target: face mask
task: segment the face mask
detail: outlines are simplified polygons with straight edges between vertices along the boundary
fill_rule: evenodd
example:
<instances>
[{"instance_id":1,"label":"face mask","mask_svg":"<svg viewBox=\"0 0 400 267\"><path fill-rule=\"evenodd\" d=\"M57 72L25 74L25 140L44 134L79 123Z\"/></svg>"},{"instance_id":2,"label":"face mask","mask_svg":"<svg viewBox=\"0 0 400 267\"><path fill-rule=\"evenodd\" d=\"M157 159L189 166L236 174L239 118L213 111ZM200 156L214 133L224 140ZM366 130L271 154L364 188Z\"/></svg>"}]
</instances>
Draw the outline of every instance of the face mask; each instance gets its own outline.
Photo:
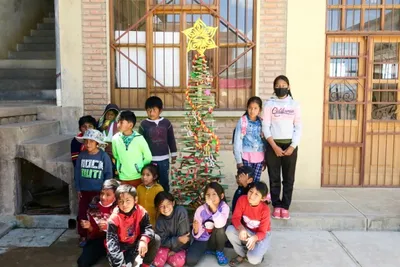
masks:
<instances>
[{"instance_id":1,"label":"face mask","mask_svg":"<svg viewBox=\"0 0 400 267\"><path fill-rule=\"evenodd\" d=\"M284 96L288 95L289 90L287 89L289 88L274 88L274 93L275 93L277 97L286 97Z\"/></svg>"}]
</instances>

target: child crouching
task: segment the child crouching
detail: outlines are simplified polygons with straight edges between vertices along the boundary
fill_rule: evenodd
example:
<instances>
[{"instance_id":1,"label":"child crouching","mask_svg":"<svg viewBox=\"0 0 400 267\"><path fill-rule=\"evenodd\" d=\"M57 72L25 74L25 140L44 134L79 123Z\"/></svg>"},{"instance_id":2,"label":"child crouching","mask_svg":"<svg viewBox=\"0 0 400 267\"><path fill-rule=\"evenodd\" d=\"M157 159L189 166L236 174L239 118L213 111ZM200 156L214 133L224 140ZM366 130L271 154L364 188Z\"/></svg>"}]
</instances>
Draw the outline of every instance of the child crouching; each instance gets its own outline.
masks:
<instances>
[{"instance_id":1,"label":"child crouching","mask_svg":"<svg viewBox=\"0 0 400 267\"><path fill-rule=\"evenodd\" d=\"M110 266L115 267L119 267L124 266L128 267L133 266L136 256L140 255L143 259L141 266L147 267L153 262L160 245L160 237L155 234L150 223L149 216L144 208L137 204L137 197L136 188L126 184L118 187L116 191L116 197L118 205L109 219L108 222L106 241Z\"/></svg>"},{"instance_id":2,"label":"child crouching","mask_svg":"<svg viewBox=\"0 0 400 267\"><path fill-rule=\"evenodd\" d=\"M114 179L109 179L104 182L100 194L100 198L94 197L87 212L88 220L81 220L80 225L81 223L82 228L88 231L87 241L80 256L77 261L78 267L87 267L92 266L98 262L101 258L106 256L106 251L104 242L106 237L107 225L107 220L112 213L116 203L115 192L120 183Z\"/></svg>"}]
</instances>

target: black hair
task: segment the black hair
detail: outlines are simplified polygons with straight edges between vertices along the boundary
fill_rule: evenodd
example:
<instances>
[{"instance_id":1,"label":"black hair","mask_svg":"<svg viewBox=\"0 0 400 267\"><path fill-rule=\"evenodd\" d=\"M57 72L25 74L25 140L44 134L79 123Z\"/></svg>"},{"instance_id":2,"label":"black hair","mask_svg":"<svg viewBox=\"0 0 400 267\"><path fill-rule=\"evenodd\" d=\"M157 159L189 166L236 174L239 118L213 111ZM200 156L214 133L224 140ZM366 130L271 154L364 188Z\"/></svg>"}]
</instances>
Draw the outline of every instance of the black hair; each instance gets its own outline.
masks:
<instances>
[{"instance_id":1,"label":"black hair","mask_svg":"<svg viewBox=\"0 0 400 267\"><path fill-rule=\"evenodd\" d=\"M220 199L220 201L225 201L226 203L225 193L223 187L217 182L209 182L211 183L207 184L204 190L204 200L208 189L214 189L219 197ZM222 199L221 196L223 193L224 195L224 197Z\"/></svg>"},{"instance_id":2,"label":"black hair","mask_svg":"<svg viewBox=\"0 0 400 267\"><path fill-rule=\"evenodd\" d=\"M154 181L157 181L158 180L160 175L159 174L159 169L157 165L153 163L151 163L146 165L142 168L141 173L143 176L143 171L146 169L150 171L150 172L153 176Z\"/></svg>"},{"instance_id":3,"label":"black hair","mask_svg":"<svg viewBox=\"0 0 400 267\"><path fill-rule=\"evenodd\" d=\"M79 123L79 128L83 126L86 123L92 124L95 129L97 124L97 123L95 118L89 115L85 115L87 116L82 116L79 120L78 125Z\"/></svg>"},{"instance_id":4,"label":"black hair","mask_svg":"<svg viewBox=\"0 0 400 267\"><path fill-rule=\"evenodd\" d=\"M273 86L274 89L276 84L279 80L282 80L288 84L289 87L290 85L290 83L288 78L284 75L280 75L278 76L274 79ZM291 91L289 88L288 93L288 95L293 98L292 93L291 95Z\"/></svg>"},{"instance_id":5,"label":"black hair","mask_svg":"<svg viewBox=\"0 0 400 267\"><path fill-rule=\"evenodd\" d=\"M116 179L109 179L105 181L102 186L102 190L108 189L112 189L114 192L115 193L117 188L121 185L120 184Z\"/></svg>"},{"instance_id":6,"label":"black hair","mask_svg":"<svg viewBox=\"0 0 400 267\"><path fill-rule=\"evenodd\" d=\"M152 96L148 98L145 103L145 108L146 110L149 109L156 107L161 110L162 108L163 110L163 103L161 99L159 97L155 96Z\"/></svg>"},{"instance_id":7,"label":"black hair","mask_svg":"<svg viewBox=\"0 0 400 267\"><path fill-rule=\"evenodd\" d=\"M131 195L134 198L138 197L137 196L137 192L135 188L135 187L132 186L127 184L123 184L123 185L118 186L117 190L115 191L116 199L118 200L122 194L126 193Z\"/></svg>"},{"instance_id":8,"label":"black hair","mask_svg":"<svg viewBox=\"0 0 400 267\"><path fill-rule=\"evenodd\" d=\"M268 192L268 188L266 184L263 182L259 181L259 182L252 183L249 187L249 191L250 190L253 188L254 188L261 193L261 194L263 198L267 196Z\"/></svg>"},{"instance_id":9,"label":"black hair","mask_svg":"<svg viewBox=\"0 0 400 267\"><path fill-rule=\"evenodd\" d=\"M248 178L254 178L254 169L252 167L248 166L243 166L239 167L237 171L237 175L243 174L247 174L248 176Z\"/></svg>"},{"instance_id":10,"label":"black hair","mask_svg":"<svg viewBox=\"0 0 400 267\"><path fill-rule=\"evenodd\" d=\"M135 126L136 122L136 117L134 113L134 112L126 110L123 111L122 110L118 116L117 120L118 122L121 121L125 120L133 123L133 126Z\"/></svg>"},{"instance_id":11,"label":"black hair","mask_svg":"<svg viewBox=\"0 0 400 267\"><path fill-rule=\"evenodd\" d=\"M246 111L244 114L244 115L248 115L248 113L247 108L251 105L249 104L255 103L259 105L261 111L262 109L262 101L260 97L256 96L253 96L249 98L247 102Z\"/></svg>"},{"instance_id":12,"label":"black hair","mask_svg":"<svg viewBox=\"0 0 400 267\"><path fill-rule=\"evenodd\" d=\"M168 200L172 202L176 201L175 200L172 194L168 192L164 191L161 191L155 196L154 201L155 208L158 209L158 208L164 200Z\"/></svg>"}]
</instances>

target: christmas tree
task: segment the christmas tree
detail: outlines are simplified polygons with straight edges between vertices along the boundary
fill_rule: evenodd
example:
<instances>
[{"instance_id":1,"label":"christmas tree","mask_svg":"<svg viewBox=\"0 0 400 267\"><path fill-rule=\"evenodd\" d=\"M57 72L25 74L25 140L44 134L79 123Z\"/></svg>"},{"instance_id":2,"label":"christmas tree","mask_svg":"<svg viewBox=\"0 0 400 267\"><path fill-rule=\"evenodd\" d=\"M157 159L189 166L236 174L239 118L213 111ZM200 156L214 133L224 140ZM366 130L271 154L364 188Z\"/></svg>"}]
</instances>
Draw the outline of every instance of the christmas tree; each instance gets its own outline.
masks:
<instances>
[{"instance_id":1,"label":"christmas tree","mask_svg":"<svg viewBox=\"0 0 400 267\"><path fill-rule=\"evenodd\" d=\"M188 51L194 50L197 51L192 61L192 69L189 79L188 87L185 93L185 101L186 119L182 126L184 132L183 137L179 139L180 151L177 165L171 171L171 181L172 191L176 199L178 204L185 206L190 210L194 210L202 204L202 194L205 186L210 182L215 181L220 182L223 177L221 170L222 164L217 159L219 154L220 142L218 137L215 133L213 110L215 106L215 98L211 91L212 81L212 77L209 72L206 58L204 55L204 50L216 47L213 38L218 27L207 27L201 19L198 19L192 28L187 29L183 32L188 38Z\"/></svg>"}]
</instances>

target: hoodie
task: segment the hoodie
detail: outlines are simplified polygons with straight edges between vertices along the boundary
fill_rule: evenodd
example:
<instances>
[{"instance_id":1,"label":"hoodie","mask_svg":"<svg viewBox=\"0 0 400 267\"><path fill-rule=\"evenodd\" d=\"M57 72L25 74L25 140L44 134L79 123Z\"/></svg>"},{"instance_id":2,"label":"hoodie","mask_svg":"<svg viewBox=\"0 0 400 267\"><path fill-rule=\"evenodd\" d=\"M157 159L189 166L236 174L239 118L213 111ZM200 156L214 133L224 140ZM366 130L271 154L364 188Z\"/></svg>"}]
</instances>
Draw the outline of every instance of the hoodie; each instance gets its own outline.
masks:
<instances>
[{"instance_id":1,"label":"hoodie","mask_svg":"<svg viewBox=\"0 0 400 267\"><path fill-rule=\"evenodd\" d=\"M108 104L98 122L98 130L103 133L105 137L104 141L108 143L108 145L105 149L106 153L112 156L112 143L111 145L113 135L114 135L118 132L117 123L116 119L119 112L119 107L115 104ZM107 121L106 119L106 115L109 110L113 110L116 112L116 116L114 120L112 121Z\"/></svg>"}]
</instances>

